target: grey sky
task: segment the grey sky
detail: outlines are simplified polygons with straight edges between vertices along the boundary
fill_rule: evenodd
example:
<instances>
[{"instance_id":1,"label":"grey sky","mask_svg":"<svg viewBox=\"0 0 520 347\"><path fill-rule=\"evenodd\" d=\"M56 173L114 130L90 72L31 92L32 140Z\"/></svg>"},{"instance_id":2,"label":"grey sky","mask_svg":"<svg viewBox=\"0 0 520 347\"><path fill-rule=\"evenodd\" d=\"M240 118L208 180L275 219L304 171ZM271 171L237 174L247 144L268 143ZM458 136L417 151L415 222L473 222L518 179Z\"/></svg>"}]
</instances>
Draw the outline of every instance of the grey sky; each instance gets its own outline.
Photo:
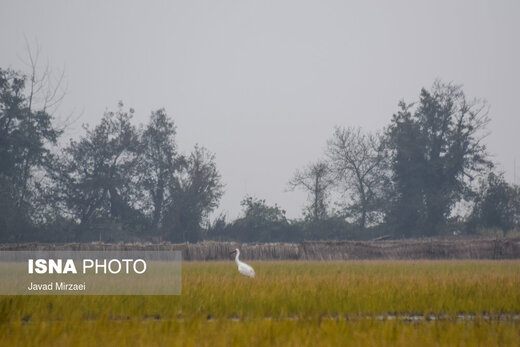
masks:
<instances>
[{"instance_id":1,"label":"grey sky","mask_svg":"<svg viewBox=\"0 0 520 347\"><path fill-rule=\"evenodd\" d=\"M198 142L216 154L218 167L227 185L220 209L234 218L240 211L239 201L248 194L282 205L291 217L300 216L306 194L285 192L287 182L295 170L320 157L334 126L360 126L367 130L378 130L388 124L399 100L416 101L421 87L430 87L435 78L462 84L468 96L485 98L491 106L488 147L508 179L513 182L513 160L517 159L517 184L520 176L520 115L518 110L520 70L520 1L283 1L195 1L10 1L0 0L0 66L24 69L20 59L25 53L24 34L31 42L38 41L42 49L42 58L58 69L65 65L68 93L59 110L62 116L72 111L81 117L65 136L72 137L82 134L80 123L97 124L105 109L115 109L119 100L136 110L136 123L145 123L151 111L164 107L177 123L179 148L187 152Z\"/></svg>"}]
</instances>

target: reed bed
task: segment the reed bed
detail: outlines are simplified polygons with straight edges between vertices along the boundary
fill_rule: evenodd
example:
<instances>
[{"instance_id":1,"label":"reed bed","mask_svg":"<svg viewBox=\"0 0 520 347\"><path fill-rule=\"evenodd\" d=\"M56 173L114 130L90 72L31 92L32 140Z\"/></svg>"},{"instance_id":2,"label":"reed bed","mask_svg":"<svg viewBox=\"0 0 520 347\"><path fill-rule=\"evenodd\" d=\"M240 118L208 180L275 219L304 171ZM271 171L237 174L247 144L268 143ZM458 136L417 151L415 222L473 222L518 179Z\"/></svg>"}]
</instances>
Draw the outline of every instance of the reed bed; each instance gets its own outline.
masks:
<instances>
[{"instance_id":1,"label":"reed bed","mask_svg":"<svg viewBox=\"0 0 520 347\"><path fill-rule=\"evenodd\" d=\"M416 239L373 241L307 241L299 243L245 243L206 241L192 244L188 243L179 244L165 243L156 244L148 243L114 244L97 242L87 243L50 244L42 243L0 244L0 251L11 250L79 250L83 251L132 250L147 250L180 251L184 261L220 261L229 259L229 252L235 248L239 248L244 257L250 260L318 260L322 261L343 260L409 260L428 259L432 260L451 259L520 259L520 238L430 238L428 239Z\"/></svg>"}]
</instances>

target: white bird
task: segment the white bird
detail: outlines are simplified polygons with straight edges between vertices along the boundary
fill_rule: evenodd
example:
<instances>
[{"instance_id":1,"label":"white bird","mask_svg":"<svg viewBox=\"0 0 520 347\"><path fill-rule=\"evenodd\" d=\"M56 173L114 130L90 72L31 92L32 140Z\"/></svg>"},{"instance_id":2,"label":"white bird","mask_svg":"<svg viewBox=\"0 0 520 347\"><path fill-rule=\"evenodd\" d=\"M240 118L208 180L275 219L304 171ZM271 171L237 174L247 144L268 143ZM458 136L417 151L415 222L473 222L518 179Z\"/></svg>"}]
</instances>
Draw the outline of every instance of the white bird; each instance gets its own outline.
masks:
<instances>
[{"instance_id":1,"label":"white bird","mask_svg":"<svg viewBox=\"0 0 520 347\"><path fill-rule=\"evenodd\" d=\"M230 254L236 253L235 260L236 263L238 267L238 270L242 275L253 278L255 277L255 273L253 268L249 265L245 263L240 261L239 258L240 252L238 248L233 250Z\"/></svg>"}]
</instances>

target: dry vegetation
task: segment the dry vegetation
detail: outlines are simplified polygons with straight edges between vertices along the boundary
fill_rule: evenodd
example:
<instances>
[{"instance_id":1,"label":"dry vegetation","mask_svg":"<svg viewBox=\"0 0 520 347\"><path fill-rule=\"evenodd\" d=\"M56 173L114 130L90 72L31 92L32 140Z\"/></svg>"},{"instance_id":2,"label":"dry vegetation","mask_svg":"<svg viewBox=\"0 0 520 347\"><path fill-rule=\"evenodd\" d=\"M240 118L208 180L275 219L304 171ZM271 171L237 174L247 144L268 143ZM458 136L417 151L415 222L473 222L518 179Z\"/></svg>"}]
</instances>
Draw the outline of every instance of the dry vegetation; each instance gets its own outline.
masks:
<instances>
[{"instance_id":1,"label":"dry vegetation","mask_svg":"<svg viewBox=\"0 0 520 347\"><path fill-rule=\"evenodd\" d=\"M193 244L187 243L180 244L164 243L159 244L143 243L124 244L88 243L51 244L39 243L0 244L0 250L81 250L85 251L104 250L172 250L181 251L183 260L192 261L229 260L229 250L239 247L245 260L337 260L384 259L392 260L433 259L520 259L520 238L482 238L468 239L462 238L434 239L414 239L390 241L308 241L300 243L243 243L206 241Z\"/></svg>"},{"instance_id":2,"label":"dry vegetation","mask_svg":"<svg viewBox=\"0 0 520 347\"><path fill-rule=\"evenodd\" d=\"M191 262L183 264L183 291L181 296L26 296L0 297L0 335L4 344L37 345L224 345L388 345L396 343L402 345L520 345L520 321L516 318L520 310L520 261L418 261L252 262L258 278L250 279L240 276L233 262ZM411 322L399 318L412 314L436 319ZM461 314L472 318L456 319Z\"/></svg>"}]
</instances>

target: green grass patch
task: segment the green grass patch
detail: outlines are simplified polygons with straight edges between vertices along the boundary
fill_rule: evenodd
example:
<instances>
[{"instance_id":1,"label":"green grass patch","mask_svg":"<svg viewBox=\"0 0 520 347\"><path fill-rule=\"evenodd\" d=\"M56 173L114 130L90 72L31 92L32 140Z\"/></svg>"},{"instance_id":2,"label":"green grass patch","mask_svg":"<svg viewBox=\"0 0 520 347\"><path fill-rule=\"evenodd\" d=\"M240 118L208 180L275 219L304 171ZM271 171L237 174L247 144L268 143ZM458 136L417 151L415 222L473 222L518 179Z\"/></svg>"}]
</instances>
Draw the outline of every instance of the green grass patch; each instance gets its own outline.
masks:
<instances>
[{"instance_id":1,"label":"green grass patch","mask_svg":"<svg viewBox=\"0 0 520 347\"><path fill-rule=\"evenodd\" d=\"M101 345L114 344L137 345L231 345L242 344L299 345L383 345L387 344L416 345L447 344L520 345L519 320L497 321L488 319L504 314L520 314L520 261L423 261L289 262L251 262L258 276L253 280L239 275L232 261L208 263L183 263L182 296L0 296L0 333L3 343L27 345ZM378 320L370 317L389 314L445 315L443 320L410 323L402 320ZM475 314L474 320L461 322L456 319L457 314Z\"/></svg>"}]
</instances>

